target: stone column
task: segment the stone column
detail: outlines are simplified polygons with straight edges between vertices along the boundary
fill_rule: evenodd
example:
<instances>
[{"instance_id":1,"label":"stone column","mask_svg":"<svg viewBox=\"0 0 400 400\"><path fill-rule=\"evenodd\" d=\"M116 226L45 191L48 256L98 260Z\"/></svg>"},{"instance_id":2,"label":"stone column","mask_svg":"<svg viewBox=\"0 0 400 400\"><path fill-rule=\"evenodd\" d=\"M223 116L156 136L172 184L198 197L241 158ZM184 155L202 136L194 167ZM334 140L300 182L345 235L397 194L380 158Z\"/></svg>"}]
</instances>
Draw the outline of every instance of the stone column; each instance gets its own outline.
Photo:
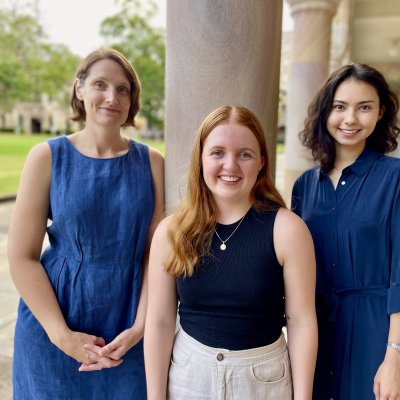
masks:
<instances>
[{"instance_id":1,"label":"stone column","mask_svg":"<svg viewBox=\"0 0 400 400\"><path fill-rule=\"evenodd\" d=\"M266 134L273 175L275 161L280 58L282 7L282 0L168 0L167 6L166 99L166 200L168 206L180 198L185 189L188 164L195 134L199 125L206 115L218 106L227 104L242 105L254 111L263 124Z\"/></svg>"},{"instance_id":2,"label":"stone column","mask_svg":"<svg viewBox=\"0 0 400 400\"><path fill-rule=\"evenodd\" d=\"M289 200L294 180L305 170L313 165L311 154L300 142L298 136L303 127L308 105L322 82L327 77L329 70L329 62L332 18L333 18L340 0L287 0L291 7L291 14L294 20L292 62L289 81L286 125L285 150L284 197Z\"/></svg>"}]
</instances>

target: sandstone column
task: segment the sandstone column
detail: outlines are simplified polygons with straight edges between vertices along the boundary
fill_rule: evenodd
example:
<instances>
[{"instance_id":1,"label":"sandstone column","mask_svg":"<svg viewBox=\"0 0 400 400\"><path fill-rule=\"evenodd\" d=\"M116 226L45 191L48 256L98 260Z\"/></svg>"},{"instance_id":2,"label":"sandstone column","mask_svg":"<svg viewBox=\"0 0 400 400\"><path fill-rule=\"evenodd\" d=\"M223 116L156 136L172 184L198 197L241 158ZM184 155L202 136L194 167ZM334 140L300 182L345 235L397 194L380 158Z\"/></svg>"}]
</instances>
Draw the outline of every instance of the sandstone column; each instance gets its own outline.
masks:
<instances>
[{"instance_id":1,"label":"sandstone column","mask_svg":"<svg viewBox=\"0 0 400 400\"><path fill-rule=\"evenodd\" d=\"M243 105L253 110L261 121L265 130L270 153L270 161L274 175L279 79L282 9L282 0L168 0L167 5L166 107L166 195L167 205L171 205L184 192L189 159L197 127L206 115L216 107L227 104Z\"/></svg>"},{"instance_id":2,"label":"sandstone column","mask_svg":"<svg viewBox=\"0 0 400 400\"><path fill-rule=\"evenodd\" d=\"M287 0L291 7L291 12L294 22L292 62L289 81L286 127L285 150L284 196L287 201L290 196L293 184L296 178L305 170L313 165L311 153L301 145L298 136L303 127L308 105L322 82L327 76L329 72L329 62L332 19L336 12L340 0Z\"/></svg>"}]
</instances>

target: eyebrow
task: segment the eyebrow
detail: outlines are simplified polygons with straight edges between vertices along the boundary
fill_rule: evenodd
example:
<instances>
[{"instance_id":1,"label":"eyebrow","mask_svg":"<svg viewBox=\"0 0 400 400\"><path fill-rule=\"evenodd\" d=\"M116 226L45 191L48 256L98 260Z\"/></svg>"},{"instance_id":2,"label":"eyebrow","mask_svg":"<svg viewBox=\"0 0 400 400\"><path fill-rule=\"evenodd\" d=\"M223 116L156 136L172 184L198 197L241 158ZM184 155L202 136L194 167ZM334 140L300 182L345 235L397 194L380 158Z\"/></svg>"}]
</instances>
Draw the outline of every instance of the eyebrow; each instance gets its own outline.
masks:
<instances>
[{"instance_id":1,"label":"eyebrow","mask_svg":"<svg viewBox=\"0 0 400 400\"><path fill-rule=\"evenodd\" d=\"M226 147L224 146L218 145L216 145L211 147L207 150L209 151L217 149L226 149ZM255 150L251 148L247 147L243 147L245 148L239 148L238 151L250 151L254 152Z\"/></svg>"},{"instance_id":2,"label":"eyebrow","mask_svg":"<svg viewBox=\"0 0 400 400\"><path fill-rule=\"evenodd\" d=\"M101 80L109 82L109 79L106 78L102 76L97 76L99 77L94 77L93 76L92 81ZM127 79L127 81L121 81L117 82L117 84L121 84L130 85L130 83Z\"/></svg>"},{"instance_id":3,"label":"eyebrow","mask_svg":"<svg viewBox=\"0 0 400 400\"><path fill-rule=\"evenodd\" d=\"M365 100L358 103L359 104L364 104L371 103L375 103L375 101L371 100ZM333 103L348 104L347 102L340 100L335 100L334 98Z\"/></svg>"}]
</instances>

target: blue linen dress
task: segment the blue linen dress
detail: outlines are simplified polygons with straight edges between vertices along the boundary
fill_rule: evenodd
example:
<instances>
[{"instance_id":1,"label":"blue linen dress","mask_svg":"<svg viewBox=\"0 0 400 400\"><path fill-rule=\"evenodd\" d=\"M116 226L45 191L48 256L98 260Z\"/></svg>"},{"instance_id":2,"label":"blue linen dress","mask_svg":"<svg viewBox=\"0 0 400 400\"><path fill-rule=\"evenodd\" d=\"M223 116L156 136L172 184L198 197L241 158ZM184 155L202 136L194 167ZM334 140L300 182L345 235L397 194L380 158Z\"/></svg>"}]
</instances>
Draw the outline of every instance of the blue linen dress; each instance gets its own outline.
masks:
<instances>
[{"instance_id":1,"label":"blue linen dress","mask_svg":"<svg viewBox=\"0 0 400 400\"><path fill-rule=\"evenodd\" d=\"M367 147L356 161L344 170L335 190L328 176L318 168L307 171L296 181L292 195L292 209L305 221L313 236L317 263L317 291L316 295L319 332L319 347L314 386L314 399L357 400L373 400L373 379L385 355L389 326L389 314L400 312L400 160L382 155Z\"/></svg>"},{"instance_id":2,"label":"blue linen dress","mask_svg":"<svg viewBox=\"0 0 400 400\"><path fill-rule=\"evenodd\" d=\"M50 245L42 254L41 261L53 287L64 316L69 327L74 330L103 337L107 343L134 323L141 289L143 256L146 244L148 228L152 217L154 205L154 194L147 146L131 141L129 152L123 156L107 159L98 159L85 156L74 147L66 136L49 140L52 157L52 169L49 218L52 224L47 229ZM78 372L79 363L65 354L50 342L45 332L22 300L19 305L15 334L13 377L14 400L84 400L88 399L105 400L146 399L146 391L142 341L133 347L123 358L123 363L117 367L94 372Z\"/></svg>"}]
</instances>

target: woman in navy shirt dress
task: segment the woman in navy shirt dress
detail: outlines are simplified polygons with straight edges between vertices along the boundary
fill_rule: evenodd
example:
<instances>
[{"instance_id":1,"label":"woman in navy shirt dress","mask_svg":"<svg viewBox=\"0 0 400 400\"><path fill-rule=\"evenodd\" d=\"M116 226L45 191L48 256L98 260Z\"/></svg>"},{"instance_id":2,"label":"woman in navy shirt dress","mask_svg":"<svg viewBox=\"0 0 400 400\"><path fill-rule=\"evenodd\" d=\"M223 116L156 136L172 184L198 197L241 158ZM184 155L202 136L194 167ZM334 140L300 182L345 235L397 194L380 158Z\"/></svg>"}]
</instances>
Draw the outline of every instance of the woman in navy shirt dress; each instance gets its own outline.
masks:
<instances>
[{"instance_id":1,"label":"woman in navy shirt dress","mask_svg":"<svg viewBox=\"0 0 400 400\"><path fill-rule=\"evenodd\" d=\"M319 327L319 347L314 386L314 399L320 400L331 399L340 400L399 399L400 393L400 160L383 155L395 149L399 130L397 124L398 99L390 90L383 76L377 70L362 64L353 64L340 67L325 81L309 106L305 127L300 136L304 144L310 149L319 166L305 172L295 183L292 195L292 208L308 225L314 240L317 262L317 311Z\"/></svg>"}]
</instances>

